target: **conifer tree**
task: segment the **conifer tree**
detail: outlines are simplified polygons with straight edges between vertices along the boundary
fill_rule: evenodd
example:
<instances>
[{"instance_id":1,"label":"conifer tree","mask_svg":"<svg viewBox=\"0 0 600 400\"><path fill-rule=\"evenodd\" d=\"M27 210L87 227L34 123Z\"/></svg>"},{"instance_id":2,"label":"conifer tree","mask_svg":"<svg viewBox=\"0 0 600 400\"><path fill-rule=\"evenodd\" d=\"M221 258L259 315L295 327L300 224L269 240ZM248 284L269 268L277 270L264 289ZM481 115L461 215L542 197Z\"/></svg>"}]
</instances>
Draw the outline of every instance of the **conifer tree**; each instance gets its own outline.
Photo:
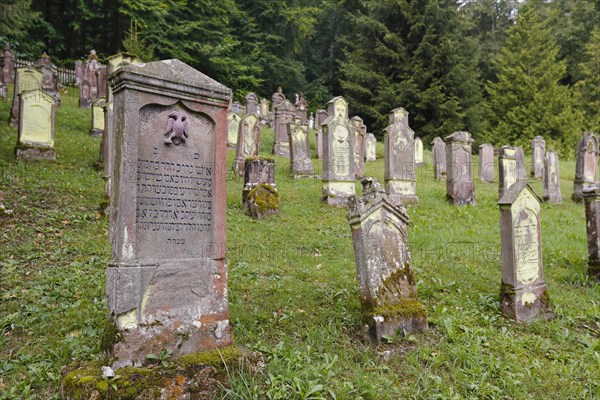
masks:
<instances>
[{"instance_id":1,"label":"conifer tree","mask_svg":"<svg viewBox=\"0 0 600 400\"><path fill-rule=\"evenodd\" d=\"M585 124L585 129L600 132L600 28L596 28L590 36L590 40L586 46L585 56L586 55L585 61L580 64L580 70L583 76L582 80L578 82L576 86L580 95L580 104L586 115Z\"/></svg>"}]
</instances>

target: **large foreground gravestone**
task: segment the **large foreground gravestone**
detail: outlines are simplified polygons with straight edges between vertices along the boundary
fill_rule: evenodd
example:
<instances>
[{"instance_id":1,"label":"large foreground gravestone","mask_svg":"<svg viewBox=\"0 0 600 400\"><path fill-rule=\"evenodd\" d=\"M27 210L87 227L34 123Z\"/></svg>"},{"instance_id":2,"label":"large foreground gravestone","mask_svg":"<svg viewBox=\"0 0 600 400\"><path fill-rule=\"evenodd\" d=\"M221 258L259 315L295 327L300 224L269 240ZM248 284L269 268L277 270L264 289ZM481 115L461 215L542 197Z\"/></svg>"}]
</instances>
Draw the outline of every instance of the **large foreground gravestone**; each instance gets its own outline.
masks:
<instances>
[{"instance_id":1,"label":"large foreground gravestone","mask_svg":"<svg viewBox=\"0 0 600 400\"><path fill-rule=\"evenodd\" d=\"M236 150L236 155L233 164L233 172L239 176L244 176L244 165L247 158L258 156L259 151L260 133L260 121L256 114L247 114L239 122L238 136Z\"/></svg>"},{"instance_id":2,"label":"large foreground gravestone","mask_svg":"<svg viewBox=\"0 0 600 400\"><path fill-rule=\"evenodd\" d=\"M322 186L322 201L330 205L343 206L347 205L348 198L355 194L354 158L354 140L353 129L348 116L348 105L341 95L329 101L328 106L328 118L322 123L323 141L323 163Z\"/></svg>"},{"instance_id":3,"label":"large foreground gravestone","mask_svg":"<svg viewBox=\"0 0 600 400\"><path fill-rule=\"evenodd\" d=\"M372 178L362 179L363 189L363 196L360 200L355 196L351 196L348 220L351 227L356 266L359 284L361 305L363 316L363 335L365 339L379 345L385 337L391 339L395 336L428 329L426 309L417 299L416 286L412 275L408 236L408 227L409 219L405 209L400 203L396 203L387 196L378 182Z\"/></svg>"},{"instance_id":4,"label":"large foreground gravestone","mask_svg":"<svg viewBox=\"0 0 600 400\"><path fill-rule=\"evenodd\" d=\"M284 100L282 103L275 107L274 120L274 142L272 150L273 154L284 157L289 157L290 153L289 147L288 130L288 124L294 121L296 114L296 110L293 104L289 100Z\"/></svg>"},{"instance_id":5,"label":"large foreground gravestone","mask_svg":"<svg viewBox=\"0 0 600 400\"><path fill-rule=\"evenodd\" d=\"M574 189L572 195L572 200L576 202L581 202L583 199L583 190L596 184L598 174L597 169L599 145L598 138L594 132L585 132L582 138L579 142L576 149L576 167L574 185Z\"/></svg>"},{"instance_id":6,"label":"large foreground gravestone","mask_svg":"<svg viewBox=\"0 0 600 400\"><path fill-rule=\"evenodd\" d=\"M36 69L28 66L29 67L20 67L15 69L15 82L12 102L10 119L9 122L10 126L18 126L20 105L19 95L24 91L41 90L42 88L42 73Z\"/></svg>"},{"instance_id":7,"label":"large foreground gravestone","mask_svg":"<svg viewBox=\"0 0 600 400\"><path fill-rule=\"evenodd\" d=\"M446 162L446 154L445 143L440 137L436 137L432 142L432 154L434 169L434 180L446 180L447 171Z\"/></svg>"},{"instance_id":8,"label":"large foreground gravestone","mask_svg":"<svg viewBox=\"0 0 600 400\"><path fill-rule=\"evenodd\" d=\"M507 145L500 148L499 155L499 198L501 198L504 194L513 184L517 182L517 177L516 173L517 165L515 150L513 147Z\"/></svg>"},{"instance_id":9,"label":"large foreground gravestone","mask_svg":"<svg viewBox=\"0 0 600 400\"><path fill-rule=\"evenodd\" d=\"M531 145L532 149L532 169L531 174L533 178L538 179L542 179L544 175L545 153L545 143L544 139L540 136L536 136L532 141Z\"/></svg>"},{"instance_id":10,"label":"large foreground gravestone","mask_svg":"<svg viewBox=\"0 0 600 400\"><path fill-rule=\"evenodd\" d=\"M541 243L540 199L527 182L517 181L505 193L499 200L501 237L502 263L502 280L500 296L502 313L520 322L528 322L541 318L551 318L555 315L549 309L550 296L543 278Z\"/></svg>"},{"instance_id":11,"label":"large foreground gravestone","mask_svg":"<svg viewBox=\"0 0 600 400\"><path fill-rule=\"evenodd\" d=\"M545 154L545 164L543 170L544 177L543 178L543 201L554 204L562 204L562 197L560 187L559 162L558 157L555 151L550 151Z\"/></svg>"},{"instance_id":12,"label":"large foreground gravestone","mask_svg":"<svg viewBox=\"0 0 600 400\"><path fill-rule=\"evenodd\" d=\"M112 259L107 268L107 289L110 314L116 326L118 338L110 352L114 369L129 365L140 365L148 354L158 354L163 350L171 350L174 357L229 345L232 341L227 294L227 271L225 259L225 195L227 106L231 98L231 90L178 60L166 60L138 65L126 65L109 77L114 100L114 159L110 220Z\"/></svg>"},{"instance_id":13,"label":"large foreground gravestone","mask_svg":"<svg viewBox=\"0 0 600 400\"><path fill-rule=\"evenodd\" d=\"M483 144L479 146L479 162L478 177L480 181L490 183L494 183L494 147L490 144Z\"/></svg>"},{"instance_id":14,"label":"large foreground gravestone","mask_svg":"<svg viewBox=\"0 0 600 400\"><path fill-rule=\"evenodd\" d=\"M458 205L475 204L475 191L472 170L472 166L471 145L473 141L469 132L461 131L452 134L444 139L446 143L446 159L448 163L447 169L446 196L448 201L453 204Z\"/></svg>"},{"instance_id":15,"label":"large foreground gravestone","mask_svg":"<svg viewBox=\"0 0 600 400\"><path fill-rule=\"evenodd\" d=\"M585 204L586 225L588 249L588 274L590 278L600 282L600 186L594 186L588 187L583 190L583 197Z\"/></svg>"},{"instance_id":16,"label":"large foreground gravestone","mask_svg":"<svg viewBox=\"0 0 600 400\"><path fill-rule=\"evenodd\" d=\"M22 91L19 96L20 100L20 117L18 129L18 141L16 149L16 155L17 159L28 160L55 159L56 155L54 149L54 123L55 101L51 96L40 90Z\"/></svg>"},{"instance_id":17,"label":"large foreground gravestone","mask_svg":"<svg viewBox=\"0 0 600 400\"><path fill-rule=\"evenodd\" d=\"M389 126L385 128L384 143L385 154L384 159L384 170L385 188L386 192L392 201L397 202L401 202L405 204L418 203L419 199L416 195L416 187L415 164L414 159L415 153L414 146L414 131L408 126L408 112L402 108L397 108L391 111L389 118Z\"/></svg>"},{"instance_id":18,"label":"large foreground gravestone","mask_svg":"<svg viewBox=\"0 0 600 400\"><path fill-rule=\"evenodd\" d=\"M314 177L314 167L310 159L310 151L308 126L302 123L301 118L297 117L293 123L288 123L288 138L290 145L290 170L291 176L295 178L304 177Z\"/></svg>"},{"instance_id":19,"label":"large foreground gravestone","mask_svg":"<svg viewBox=\"0 0 600 400\"><path fill-rule=\"evenodd\" d=\"M369 162L374 161L376 161L376 148L377 140L375 136L371 133L368 133L365 139L365 161Z\"/></svg>"}]
</instances>

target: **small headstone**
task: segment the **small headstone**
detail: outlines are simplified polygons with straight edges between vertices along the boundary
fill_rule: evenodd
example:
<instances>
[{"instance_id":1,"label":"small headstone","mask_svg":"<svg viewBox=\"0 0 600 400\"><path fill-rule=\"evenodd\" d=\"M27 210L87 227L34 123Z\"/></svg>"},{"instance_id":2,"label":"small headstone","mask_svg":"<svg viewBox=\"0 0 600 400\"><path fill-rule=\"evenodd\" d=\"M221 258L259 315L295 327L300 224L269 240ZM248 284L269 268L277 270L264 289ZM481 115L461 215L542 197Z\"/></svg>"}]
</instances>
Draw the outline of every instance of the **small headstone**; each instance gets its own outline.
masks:
<instances>
[{"instance_id":1,"label":"small headstone","mask_svg":"<svg viewBox=\"0 0 600 400\"><path fill-rule=\"evenodd\" d=\"M245 114L253 114L258 116L259 112L258 107L258 98L256 94L251 92L250 92L246 94L245 99L246 103L245 110Z\"/></svg>"},{"instance_id":2,"label":"small headstone","mask_svg":"<svg viewBox=\"0 0 600 400\"><path fill-rule=\"evenodd\" d=\"M97 99L106 97L107 89L107 67L103 65L101 65L96 71L97 93Z\"/></svg>"},{"instance_id":3,"label":"small headstone","mask_svg":"<svg viewBox=\"0 0 600 400\"><path fill-rule=\"evenodd\" d=\"M452 134L444 139L446 143L446 159L448 163L447 168L446 196L448 201L455 205L466 205L468 204L475 205L475 189L473 180L472 167L471 145L473 141L469 132L460 131Z\"/></svg>"},{"instance_id":4,"label":"small headstone","mask_svg":"<svg viewBox=\"0 0 600 400\"><path fill-rule=\"evenodd\" d=\"M314 177L314 167L310 159L309 131L307 125L303 124L300 118L296 118L294 122L288 123L288 138L290 145L290 171L292 177Z\"/></svg>"},{"instance_id":5,"label":"small headstone","mask_svg":"<svg viewBox=\"0 0 600 400\"><path fill-rule=\"evenodd\" d=\"M500 210L502 262L502 281L500 293L501 310L504 314L520 322L530 322L540 318L553 318L554 316L549 307L550 299L549 293L543 278L540 213L540 199L528 183L522 181L518 181L507 190L498 203Z\"/></svg>"},{"instance_id":6,"label":"small headstone","mask_svg":"<svg viewBox=\"0 0 600 400\"><path fill-rule=\"evenodd\" d=\"M41 87L44 92L48 94L54 99L56 104L59 105L61 104L59 91L58 86L58 71L55 65L51 61L49 56L45 53L34 63L34 67L39 70L42 74Z\"/></svg>"},{"instance_id":7,"label":"small headstone","mask_svg":"<svg viewBox=\"0 0 600 400\"><path fill-rule=\"evenodd\" d=\"M415 281L412 275L408 236L409 218L403 205L395 202L386 195L381 186L374 178L366 178L362 180L363 196L360 200L355 196L350 197L350 208L347 218L351 228L360 292L360 298L363 317L363 335L364 339L378 345L385 341L410 332L427 330L428 326L426 308L418 301Z\"/></svg>"},{"instance_id":8,"label":"small headstone","mask_svg":"<svg viewBox=\"0 0 600 400\"><path fill-rule=\"evenodd\" d=\"M374 161L376 161L376 148L377 140L375 136L371 133L368 133L365 139L365 157L367 162Z\"/></svg>"},{"instance_id":9,"label":"small headstone","mask_svg":"<svg viewBox=\"0 0 600 400\"><path fill-rule=\"evenodd\" d=\"M234 173L240 176L244 176L244 166L247 158L257 157L259 153L260 132L260 122L256 114L248 114L240 120L239 125L236 152L233 164L233 169Z\"/></svg>"},{"instance_id":10,"label":"small headstone","mask_svg":"<svg viewBox=\"0 0 600 400\"><path fill-rule=\"evenodd\" d=\"M483 144L479 146L479 165L478 176L480 181L490 183L494 182L494 147L490 144Z\"/></svg>"},{"instance_id":11,"label":"small headstone","mask_svg":"<svg viewBox=\"0 0 600 400\"><path fill-rule=\"evenodd\" d=\"M588 250L588 275L590 278L600 282L600 186L588 186L583 191L583 198L585 202L586 223Z\"/></svg>"},{"instance_id":12,"label":"small headstone","mask_svg":"<svg viewBox=\"0 0 600 400\"><path fill-rule=\"evenodd\" d=\"M105 126L105 121L104 110L106 106L106 102L103 98L95 101L92 105L91 109L92 115L92 120L90 134L92 136L102 136L104 132Z\"/></svg>"},{"instance_id":13,"label":"small headstone","mask_svg":"<svg viewBox=\"0 0 600 400\"><path fill-rule=\"evenodd\" d=\"M239 115L234 111L230 111L227 116L227 147L231 149L236 149L237 145L237 141L239 128L239 124L241 119Z\"/></svg>"},{"instance_id":14,"label":"small headstone","mask_svg":"<svg viewBox=\"0 0 600 400\"><path fill-rule=\"evenodd\" d=\"M114 148L122 150L114 153L110 223L113 257L108 266L106 282L110 315L116 327L119 340L115 341L109 354L114 370L129 365L140 366L147 356L169 350L174 358L184 355L231 345L232 340L227 293L227 270L225 257L226 207L226 164L227 107L232 95L231 90L178 60L165 60L143 64L123 66L109 77L114 100Z\"/></svg>"},{"instance_id":15,"label":"small headstone","mask_svg":"<svg viewBox=\"0 0 600 400\"><path fill-rule=\"evenodd\" d=\"M421 139L417 137L416 139L415 137L415 165L418 166L422 166L424 162L423 159L423 144Z\"/></svg>"},{"instance_id":16,"label":"small headstone","mask_svg":"<svg viewBox=\"0 0 600 400\"><path fill-rule=\"evenodd\" d=\"M314 117L313 113L311 113L308 119L308 127L309 131L314 129Z\"/></svg>"},{"instance_id":17,"label":"small headstone","mask_svg":"<svg viewBox=\"0 0 600 400\"><path fill-rule=\"evenodd\" d=\"M15 81L16 73L14 62L14 54L10 46L9 41L5 45L3 52L3 82L7 84ZM32 90L31 88L27 90Z\"/></svg>"},{"instance_id":18,"label":"small headstone","mask_svg":"<svg viewBox=\"0 0 600 400\"><path fill-rule=\"evenodd\" d=\"M542 179L544 175L545 153L545 143L544 139L540 136L535 136L531 143L532 149L532 169L531 173L533 178L538 179Z\"/></svg>"},{"instance_id":19,"label":"small headstone","mask_svg":"<svg viewBox=\"0 0 600 400\"><path fill-rule=\"evenodd\" d=\"M270 215L275 215L279 214L279 200L278 191L270 185L261 183L256 186L248 193L244 206L246 213L254 219L260 220Z\"/></svg>"},{"instance_id":20,"label":"small headstone","mask_svg":"<svg viewBox=\"0 0 600 400\"><path fill-rule=\"evenodd\" d=\"M295 105L296 109L296 116L300 118L301 119L301 123L305 125L308 124L308 118L307 114L308 112L308 104L304 98L302 92L299 97L298 101Z\"/></svg>"},{"instance_id":21,"label":"small headstone","mask_svg":"<svg viewBox=\"0 0 600 400\"><path fill-rule=\"evenodd\" d=\"M15 71L15 88L13 94L13 98L11 110L11 116L9 122L10 126L17 126L19 122L19 115L20 105L19 96L23 91L42 90L42 73L33 67L28 66L26 67L18 67Z\"/></svg>"},{"instance_id":22,"label":"small headstone","mask_svg":"<svg viewBox=\"0 0 600 400\"><path fill-rule=\"evenodd\" d=\"M79 108L88 108L91 106L92 102L91 87L90 82L86 79L84 78L81 83L80 87Z\"/></svg>"},{"instance_id":23,"label":"small headstone","mask_svg":"<svg viewBox=\"0 0 600 400\"><path fill-rule=\"evenodd\" d=\"M317 131L316 134L316 138L317 158L322 159L323 157L323 137L322 126L323 122L327 119L328 115L327 110L318 110L316 117L316 127Z\"/></svg>"},{"instance_id":24,"label":"small headstone","mask_svg":"<svg viewBox=\"0 0 600 400\"><path fill-rule=\"evenodd\" d=\"M245 160L244 169L244 185L242 193L242 203L245 204L247 197L251 190L260 184L265 184L276 189L275 176L275 163L273 159L262 157L255 157L253 158L249 158Z\"/></svg>"},{"instance_id":25,"label":"small headstone","mask_svg":"<svg viewBox=\"0 0 600 400\"><path fill-rule=\"evenodd\" d=\"M288 123L293 122L296 115L296 109L290 101L287 100L275 107L274 124L274 135L273 154L284 157L289 157L289 143L287 129Z\"/></svg>"},{"instance_id":26,"label":"small headstone","mask_svg":"<svg viewBox=\"0 0 600 400\"><path fill-rule=\"evenodd\" d=\"M560 181L558 157L555 151L545 152L545 165L543 169L544 173L543 186L543 198L545 202L556 204L562 204L562 197L560 187Z\"/></svg>"},{"instance_id":27,"label":"small headstone","mask_svg":"<svg viewBox=\"0 0 600 400\"><path fill-rule=\"evenodd\" d=\"M22 91L19 96L20 98L20 117L18 131L18 142L16 150L16 158L22 160L36 160L49 159L54 160L56 156L54 149L54 117L55 103L53 98L46 93L40 90L32 90L28 91Z\"/></svg>"},{"instance_id":28,"label":"small headstone","mask_svg":"<svg viewBox=\"0 0 600 400\"><path fill-rule=\"evenodd\" d=\"M391 111L389 118L389 126L385 128L384 145L385 150L384 165L385 190L391 200L395 202L400 202L404 204L418 203L419 199L416 195L416 182L414 156L414 131L408 126L408 112L402 108L397 108Z\"/></svg>"},{"instance_id":29,"label":"small headstone","mask_svg":"<svg viewBox=\"0 0 600 400\"><path fill-rule=\"evenodd\" d=\"M354 132L354 169L355 177L358 179L363 177L365 172L364 160L365 152L365 139L367 132L366 133L367 128L363 121L363 119L358 116L354 116L351 120Z\"/></svg>"},{"instance_id":30,"label":"small headstone","mask_svg":"<svg viewBox=\"0 0 600 400\"><path fill-rule=\"evenodd\" d=\"M447 171L446 166L446 154L445 143L440 137L436 137L432 142L432 154L434 169L434 180L446 180Z\"/></svg>"},{"instance_id":31,"label":"small headstone","mask_svg":"<svg viewBox=\"0 0 600 400\"><path fill-rule=\"evenodd\" d=\"M260 102L259 109L259 115L261 122L268 121L269 115L269 103L267 99L263 98Z\"/></svg>"},{"instance_id":32,"label":"small headstone","mask_svg":"<svg viewBox=\"0 0 600 400\"><path fill-rule=\"evenodd\" d=\"M514 148L510 146L504 146L500 148L499 155L499 198L501 198L510 187L517 182L517 162Z\"/></svg>"},{"instance_id":33,"label":"small headstone","mask_svg":"<svg viewBox=\"0 0 600 400\"><path fill-rule=\"evenodd\" d=\"M516 177L517 181L527 182L527 174L525 165L525 158L523 149L519 146L515 147L516 169Z\"/></svg>"},{"instance_id":34,"label":"small headstone","mask_svg":"<svg viewBox=\"0 0 600 400\"><path fill-rule=\"evenodd\" d=\"M85 73L83 61L79 60L76 60L74 65L75 73L75 84L78 88L80 86L81 82L84 78Z\"/></svg>"},{"instance_id":35,"label":"small headstone","mask_svg":"<svg viewBox=\"0 0 600 400\"><path fill-rule=\"evenodd\" d=\"M583 189L590 187L595 186L598 174L597 170L598 160L598 153L599 149L598 142L598 138L594 132L585 132L582 138L579 142L576 149L576 167L574 184L574 188L572 196L572 200L576 202L581 202L583 199Z\"/></svg>"},{"instance_id":36,"label":"small headstone","mask_svg":"<svg viewBox=\"0 0 600 400\"><path fill-rule=\"evenodd\" d=\"M234 101L236 102L232 102L230 108L229 107L229 112L233 112L237 114L237 115L241 117L244 113L245 107L242 107L241 103L238 101Z\"/></svg>"}]
</instances>

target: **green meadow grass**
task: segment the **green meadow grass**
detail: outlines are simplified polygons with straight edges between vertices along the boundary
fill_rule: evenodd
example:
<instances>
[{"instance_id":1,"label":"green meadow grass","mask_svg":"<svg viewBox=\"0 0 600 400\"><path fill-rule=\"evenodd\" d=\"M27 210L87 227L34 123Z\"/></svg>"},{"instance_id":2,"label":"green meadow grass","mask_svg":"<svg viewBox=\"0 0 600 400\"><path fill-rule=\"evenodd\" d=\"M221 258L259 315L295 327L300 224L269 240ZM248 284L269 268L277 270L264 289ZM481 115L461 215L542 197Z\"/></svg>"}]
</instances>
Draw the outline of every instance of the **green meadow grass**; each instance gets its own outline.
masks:
<instances>
[{"instance_id":1,"label":"green meadow grass","mask_svg":"<svg viewBox=\"0 0 600 400\"><path fill-rule=\"evenodd\" d=\"M377 348L363 344L360 339L360 306L352 244L345 210L320 204L321 180L289 178L289 159L276 157L276 180L281 202L281 215L255 222L243 213L241 202L242 179L227 172L227 233L230 309L236 345L263 352L267 363L264 373L254 374L248 370L231 370L229 389L224 389L221 397L231 399L389 399L412 398L441 399L483 398L492 399L591 399L600 397L600 285L587 279L587 248L583 206L570 202L575 162L562 160L560 164L563 205L541 205L544 272L556 320L520 325L500 315L498 298L501 275L499 222L496 185L475 180L477 206L455 207L445 202L445 182L434 182L431 152L425 151L425 166L417 168L417 192L421 203L407 208L411 221L409 239L413 268L420 298L429 313L430 330L424 334L413 334ZM103 180L92 164L98 159L100 139L89 136L91 110L77 108L77 91L70 89L56 115L56 162L21 162L14 159L17 129L0 122L0 188L13 215L0 226L0 399L59 399L60 370L69 363L100 359L99 342L107 312L104 276L111 252L107 235L107 220L97 212L103 197ZM383 145L378 143L378 161L366 163L366 174L383 181ZM260 154L270 157L274 132L263 128ZM0 102L0 115L7 121L11 101ZM533 181L533 186L541 195L541 182ZM321 162L313 159L317 173L321 171ZM228 166L233 161L233 151L228 151Z\"/></svg>"}]
</instances>

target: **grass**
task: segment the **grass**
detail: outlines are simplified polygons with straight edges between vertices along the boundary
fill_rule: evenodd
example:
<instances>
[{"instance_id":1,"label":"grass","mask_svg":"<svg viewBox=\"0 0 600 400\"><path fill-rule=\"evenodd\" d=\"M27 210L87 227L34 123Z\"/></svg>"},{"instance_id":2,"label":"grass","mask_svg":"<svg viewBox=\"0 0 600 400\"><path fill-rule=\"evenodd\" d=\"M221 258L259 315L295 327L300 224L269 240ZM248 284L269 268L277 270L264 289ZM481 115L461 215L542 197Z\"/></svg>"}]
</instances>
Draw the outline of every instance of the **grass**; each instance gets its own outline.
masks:
<instances>
[{"instance_id":1,"label":"grass","mask_svg":"<svg viewBox=\"0 0 600 400\"><path fill-rule=\"evenodd\" d=\"M360 342L360 310L356 272L346 210L320 204L321 181L289 178L289 160L276 157L276 181L280 196L281 214L256 222L244 214L241 204L242 181L229 171L227 181L227 233L231 316L237 345L263 352L268 363L264 374L253 374L249 369L230 373L230 388L222 390L225 399L386 399L409 398L446 399L476 398L511 399L563 398L590 399L600 396L598 373L600 366L600 285L587 279L587 247L583 207L570 201L575 162L562 160L560 165L563 205L542 205L542 233L544 272L557 320L520 325L500 315L498 299L501 271L497 184L486 184L476 180L476 207L452 207L445 202L445 183L433 181L431 152L425 151L425 165L417 169L417 192L421 203L407 208L411 219L409 238L414 273L420 299L429 312L430 332L394 338L393 342L376 349ZM0 399L59 399L60 368L72 362L101 359L99 344L107 312L104 284L105 269L110 257L106 220L97 212L103 196L102 175L92 167L98 156L100 139L89 136L91 111L77 108L77 93L71 88L56 115L56 162L15 162L16 129L0 123L0 190L4 191L6 207L15 212L0 228ZM261 154L269 157L274 133L265 128L261 135ZM383 159L366 164L366 173L383 181ZM0 115L8 120L10 101L0 102ZM533 181L534 188L541 194L541 182ZM314 160L317 174L321 170L320 161ZM233 162L233 151L228 151L228 164ZM382 158L383 148L379 142L378 155Z\"/></svg>"}]
</instances>

